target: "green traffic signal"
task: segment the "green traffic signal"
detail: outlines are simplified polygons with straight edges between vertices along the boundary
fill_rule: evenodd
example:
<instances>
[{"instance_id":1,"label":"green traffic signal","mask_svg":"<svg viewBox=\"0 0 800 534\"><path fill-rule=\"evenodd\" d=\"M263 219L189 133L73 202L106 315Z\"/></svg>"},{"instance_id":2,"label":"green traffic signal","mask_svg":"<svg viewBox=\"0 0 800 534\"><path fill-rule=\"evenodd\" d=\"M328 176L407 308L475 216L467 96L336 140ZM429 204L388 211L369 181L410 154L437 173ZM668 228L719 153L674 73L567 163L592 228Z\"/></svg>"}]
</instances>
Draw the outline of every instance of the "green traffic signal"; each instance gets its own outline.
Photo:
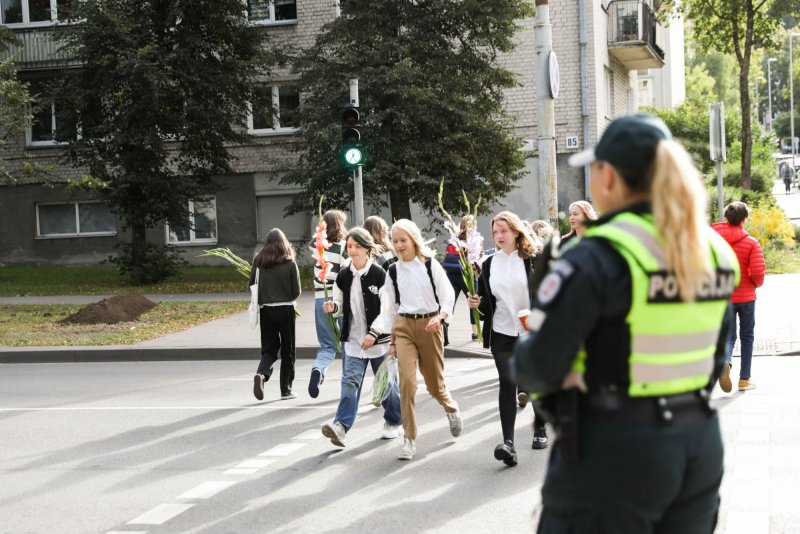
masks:
<instances>
[{"instance_id":1,"label":"green traffic signal","mask_svg":"<svg viewBox=\"0 0 800 534\"><path fill-rule=\"evenodd\" d=\"M342 160L346 167L353 168L362 165L365 155L363 147L359 146L344 146L342 153Z\"/></svg>"}]
</instances>

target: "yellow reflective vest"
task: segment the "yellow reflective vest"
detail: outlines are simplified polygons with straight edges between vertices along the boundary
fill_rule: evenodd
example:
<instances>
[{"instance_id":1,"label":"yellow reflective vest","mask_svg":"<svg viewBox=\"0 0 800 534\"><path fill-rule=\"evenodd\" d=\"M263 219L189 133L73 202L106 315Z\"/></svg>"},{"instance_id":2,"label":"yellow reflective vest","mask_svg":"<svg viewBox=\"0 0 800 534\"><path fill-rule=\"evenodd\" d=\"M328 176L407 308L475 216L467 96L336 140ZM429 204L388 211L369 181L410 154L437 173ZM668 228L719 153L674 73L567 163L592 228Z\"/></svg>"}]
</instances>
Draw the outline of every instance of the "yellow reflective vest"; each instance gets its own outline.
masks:
<instances>
[{"instance_id":1,"label":"yellow reflective vest","mask_svg":"<svg viewBox=\"0 0 800 534\"><path fill-rule=\"evenodd\" d=\"M629 359L630 384L628 394L632 397L672 395L698 390L707 385L714 365L714 356L721 326L728 301L739 280L739 264L730 246L712 229L708 229L713 264L709 270L709 275L698 284L696 301L686 303L680 299L676 277L667 267L662 242L654 226L652 216L623 212L606 223L587 230L585 237L600 237L606 239L626 260L632 276L632 302L626 319L631 333L631 351Z\"/></svg>"}]
</instances>

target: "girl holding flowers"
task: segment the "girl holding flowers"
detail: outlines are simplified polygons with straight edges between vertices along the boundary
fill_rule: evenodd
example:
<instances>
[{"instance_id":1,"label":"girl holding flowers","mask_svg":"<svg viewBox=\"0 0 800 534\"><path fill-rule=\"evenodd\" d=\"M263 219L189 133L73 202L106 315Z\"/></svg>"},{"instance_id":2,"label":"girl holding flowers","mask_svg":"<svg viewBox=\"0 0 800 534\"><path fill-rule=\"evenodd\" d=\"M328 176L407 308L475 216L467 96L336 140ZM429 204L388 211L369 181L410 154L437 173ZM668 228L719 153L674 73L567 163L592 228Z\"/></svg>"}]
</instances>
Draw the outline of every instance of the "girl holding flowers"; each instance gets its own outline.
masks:
<instances>
[{"instance_id":1,"label":"girl holding flowers","mask_svg":"<svg viewBox=\"0 0 800 534\"><path fill-rule=\"evenodd\" d=\"M447 319L453 307L454 293L443 268L433 257L435 253L425 245L418 225L407 219L400 219L394 223L391 230L392 240L398 261L390 267L385 285L387 293L394 296L394 306L390 306L387 313L386 326L391 328L392 343L389 352L396 348L399 372L401 409L405 437L403 447L398 458L404 460L412 459L416 450L417 428L415 414L415 397L417 386L417 361L429 393L445 410L451 433L454 437L460 435L463 423L458 405L449 392L443 378L444 360L443 321Z\"/></svg>"},{"instance_id":2,"label":"girl holding flowers","mask_svg":"<svg viewBox=\"0 0 800 534\"><path fill-rule=\"evenodd\" d=\"M516 338L526 331L518 316L518 312L529 309L531 305L529 281L533 271L533 257L541 251L540 241L530 236L519 217L513 213L504 211L497 214L491 221L492 234L496 245L496 252L484 261L478 283L478 294L469 296L469 308L479 308L484 318L484 347L491 349L499 376L499 394L498 399L503 441L494 450L494 457L509 466L517 465L517 455L514 445L514 431L517 407L517 386L510 373L509 363ZM547 440L543 418L535 415L533 449L546 448Z\"/></svg>"},{"instance_id":3,"label":"girl holding flowers","mask_svg":"<svg viewBox=\"0 0 800 534\"><path fill-rule=\"evenodd\" d=\"M281 357L280 376L281 399L290 399L297 396L292 391L295 361L295 302L301 293L298 267L295 261L295 250L280 229L274 227L267 235L264 246L254 259L249 285L256 285L256 275L258 271L258 301L260 308L259 320L261 336L261 359L254 380L254 395L259 401L264 399L264 383L269 380L279 352Z\"/></svg>"},{"instance_id":4,"label":"girl holding flowers","mask_svg":"<svg viewBox=\"0 0 800 534\"><path fill-rule=\"evenodd\" d=\"M466 297L469 292L464 276L463 267L460 256L461 256L460 245L458 243L467 241L469 230L476 228L477 224L474 215L468 214L461 218L459 225L459 232L456 240L451 240L448 244L445 251L445 256L442 264L455 293L455 304L462 291ZM469 313L473 341L477 340L476 319L475 314Z\"/></svg>"},{"instance_id":5,"label":"girl holding flowers","mask_svg":"<svg viewBox=\"0 0 800 534\"><path fill-rule=\"evenodd\" d=\"M308 389L309 395L313 398L317 397L327 369L335 357L339 346L335 324L330 321L329 315L322 309L328 294L332 293L334 283L346 256L344 237L346 233L346 214L339 210L328 210L320 217L320 221L315 231L314 240L311 247L312 255L316 261L314 269L315 311L315 322L318 341L320 346L313 364Z\"/></svg>"},{"instance_id":6,"label":"girl holding flowers","mask_svg":"<svg viewBox=\"0 0 800 534\"><path fill-rule=\"evenodd\" d=\"M341 384L341 395L334 421L322 426L322 432L334 445L345 447L344 438L355 422L363 380L369 364L375 374L386 357L389 346L389 334L385 327L386 308L392 305L392 296L384 291L386 272L373 261L376 254L377 247L370 234L363 228L352 228L346 236L346 250L351 263L339 272L334 288L332 301L326 301L322 307L325 312L344 317L340 340L344 343L344 369ZM402 435L399 393L396 383L391 389L382 404L384 408L384 425L381 435L381 439L393 439Z\"/></svg>"}]
</instances>

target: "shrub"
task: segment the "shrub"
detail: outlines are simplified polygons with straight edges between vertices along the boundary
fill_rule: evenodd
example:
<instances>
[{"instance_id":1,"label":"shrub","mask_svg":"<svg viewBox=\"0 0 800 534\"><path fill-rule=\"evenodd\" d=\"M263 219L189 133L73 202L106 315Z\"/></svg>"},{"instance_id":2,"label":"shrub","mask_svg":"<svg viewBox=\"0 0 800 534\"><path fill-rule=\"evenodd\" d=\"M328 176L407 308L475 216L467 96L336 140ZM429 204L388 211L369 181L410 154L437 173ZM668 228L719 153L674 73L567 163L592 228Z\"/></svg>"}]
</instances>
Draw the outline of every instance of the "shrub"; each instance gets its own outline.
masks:
<instances>
[{"instance_id":1,"label":"shrub","mask_svg":"<svg viewBox=\"0 0 800 534\"><path fill-rule=\"evenodd\" d=\"M796 232L788 220L784 211L779 207L772 205L759 204L755 208L751 208L751 213L746 224L746 228L749 233L758 240L762 247L791 248L795 245Z\"/></svg>"},{"instance_id":2,"label":"shrub","mask_svg":"<svg viewBox=\"0 0 800 534\"><path fill-rule=\"evenodd\" d=\"M144 260L141 264L144 272L144 279L136 281L140 284L148 284L157 283L179 274L179 269L189 264L181 255L181 251L172 247L146 242ZM120 275L128 277L129 281L133 282L133 261L131 251L132 247L131 243L118 243L114 248L118 251L117 255L108 257L109 262L118 266Z\"/></svg>"}]
</instances>

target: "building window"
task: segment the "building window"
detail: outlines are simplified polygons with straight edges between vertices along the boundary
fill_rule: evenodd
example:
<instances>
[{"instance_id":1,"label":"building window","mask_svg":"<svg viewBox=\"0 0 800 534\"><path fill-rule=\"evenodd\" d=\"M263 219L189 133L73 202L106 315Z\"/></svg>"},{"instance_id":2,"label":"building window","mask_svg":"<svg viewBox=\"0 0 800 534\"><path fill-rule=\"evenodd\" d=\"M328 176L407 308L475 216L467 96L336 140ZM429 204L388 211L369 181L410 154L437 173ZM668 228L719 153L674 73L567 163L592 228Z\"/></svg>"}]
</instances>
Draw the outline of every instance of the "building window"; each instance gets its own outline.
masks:
<instances>
[{"instance_id":1,"label":"building window","mask_svg":"<svg viewBox=\"0 0 800 534\"><path fill-rule=\"evenodd\" d=\"M310 231L311 217L305 213L289 215L284 215L284 209L291 201L291 194L257 196L258 238L261 242L272 228L280 228L290 241L304 241L310 238Z\"/></svg>"},{"instance_id":2,"label":"building window","mask_svg":"<svg viewBox=\"0 0 800 534\"><path fill-rule=\"evenodd\" d=\"M293 132L296 125L295 114L300 102L298 90L292 85L265 85L256 88L253 101L251 105L251 111L248 121L248 129L250 133L261 134L268 134L277 132L284 133Z\"/></svg>"},{"instance_id":3,"label":"building window","mask_svg":"<svg viewBox=\"0 0 800 534\"><path fill-rule=\"evenodd\" d=\"M26 133L27 144L33 146L63 144L78 138L78 131L74 124L70 124L64 120L60 120L56 103L48 95L47 80L32 80L29 85L30 93L34 99L32 103L32 118Z\"/></svg>"},{"instance_id":4,"label":"building window","mask_svg":"<svg viewBox=\"0 0 800 534\"><path fill-rule=\"evenodd\" d=\"M47 25L57 21L59 10L69 6L71 0L0 0L0 23L7 25L23 24L24 25Z\"/></svg>"},{"instance_id":5,"label":"building window","mask_svg":"<svg viewBox=\"0 0 800 534\"><path fill-rule=\"evenodd\" d=\"M297 18L297 13L296 0L248 0L247 4L248 8L248 18L251 23L258 24L264 24L285 22L294 22Z\"/></svg>"},{"instance_id":6,"label":"building window","mask_svg":"<svg viewBox=\"0 0 800 534\"><path fill-rule=\"evenodd\" d=\"M188 204L189 216L189 226L167 225L167 240L169 244L183 244L187 245L194 244L213 244L217 242L217 225L216 202L215 198L200 200L190 200Z\"/></svg>"},{"instance_id":7,"label":"building window","mask_svg":"<svg viewBox=\"0 0 800 534\"><path fill-rule=\"evenodd\" d=\"M605 71L605 89L606 97L605 114L607 118L612 118L614 115L614 97L613 74L610 69L606 68Z\"/></svg>"},{"instance_id":8,"label":"building window","mask_svg":"<svg viewBox=\"0 0 800 534\"><path fill-rule=\"evenodd\" d=\"M36 204L37 237L44 238L88 236L108 236L116 234L116 216L107 202L70 202L54 204Z\"/></svg>"}]
</instances>

